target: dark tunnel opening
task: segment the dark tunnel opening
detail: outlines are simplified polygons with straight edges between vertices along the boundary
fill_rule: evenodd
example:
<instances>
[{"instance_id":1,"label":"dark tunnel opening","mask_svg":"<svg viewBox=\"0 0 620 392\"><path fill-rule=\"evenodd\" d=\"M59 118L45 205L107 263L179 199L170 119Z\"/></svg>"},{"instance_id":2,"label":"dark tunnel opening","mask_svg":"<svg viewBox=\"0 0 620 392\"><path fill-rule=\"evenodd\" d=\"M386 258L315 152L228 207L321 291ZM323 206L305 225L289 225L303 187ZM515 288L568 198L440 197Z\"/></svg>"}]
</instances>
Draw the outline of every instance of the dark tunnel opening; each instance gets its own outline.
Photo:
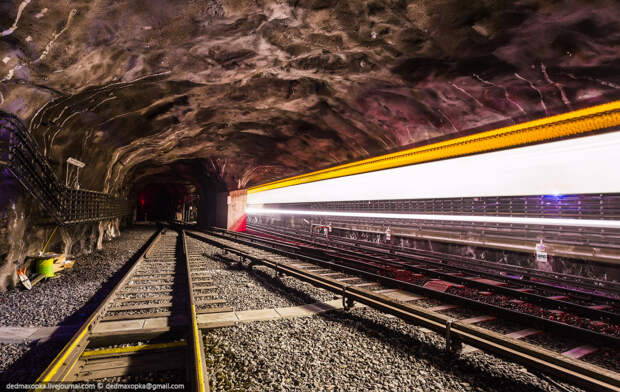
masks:
<instances>
[{"instance_id":1,"label":"dark tunnel opening","mask_svg":"<svg viewBox=\"0 0 620 392\"><path fill-rule=\"evenodd\" d=\"M199 227L226 227L227 217L227 189L224 183L216 178L212 173L206 172L200 162L191 161L173 162L168 166L149 167L134 177L132 182L133 188L130 193L134 208L133 217L133 222L173 221L182 222L188 224L195 224Z\"/></svg>"},{"instance_id":2,"label":"dark tunnel opening","mask_svg":"<svg viewBox=\"0 0 620 392\"><path fill-rule=\"evenodd\" d=\"M197 217L197 203L199 199L195 186L183 184L159 183L150 183L143 187L137 194L135 208L135 219L137 222L160 221L170 221L174 220L186 222L196 221Z\"/></svg>"}]
</instances>

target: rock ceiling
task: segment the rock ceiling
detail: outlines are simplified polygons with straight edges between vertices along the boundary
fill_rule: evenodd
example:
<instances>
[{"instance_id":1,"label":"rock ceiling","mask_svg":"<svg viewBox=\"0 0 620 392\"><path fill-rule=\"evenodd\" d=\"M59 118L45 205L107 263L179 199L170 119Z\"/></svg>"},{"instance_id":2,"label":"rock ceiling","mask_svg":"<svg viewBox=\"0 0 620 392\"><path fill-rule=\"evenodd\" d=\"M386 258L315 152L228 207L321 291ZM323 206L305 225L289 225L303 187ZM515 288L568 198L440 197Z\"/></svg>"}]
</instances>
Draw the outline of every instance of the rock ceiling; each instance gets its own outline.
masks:
<instances>
[{"instance_id":1,"label":"rock ceiling","mask_svg":"<svg viewBox=\"0 0 620 392\"><path fill-rule=\"evenodd\" d=\"M81 181L84 188L124 193L130 184L162 176L192 178L203 175L213 177L233 189L397 149L411 144L544 116L615 99L620 95L620 9L616 1L486 0L349 1L303 0L214 0L5 0L0 3L0 109L19 115L30 127L46 155L61 173L62 163L69 155L87 162Z\"/></svg>"}]
</instances>

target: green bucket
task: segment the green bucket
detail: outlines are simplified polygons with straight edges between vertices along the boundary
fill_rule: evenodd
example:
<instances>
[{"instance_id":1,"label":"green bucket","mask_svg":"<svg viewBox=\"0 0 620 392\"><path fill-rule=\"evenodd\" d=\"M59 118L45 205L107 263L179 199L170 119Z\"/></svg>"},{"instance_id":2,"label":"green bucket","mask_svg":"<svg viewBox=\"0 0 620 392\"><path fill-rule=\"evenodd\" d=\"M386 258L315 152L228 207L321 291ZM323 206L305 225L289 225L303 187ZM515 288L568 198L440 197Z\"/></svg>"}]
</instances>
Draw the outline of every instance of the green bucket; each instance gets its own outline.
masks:
<instances>
[{"instance_id":1,"label":"green bucket","mask_svg":"<svg viewBox=\"0 0 620 392\"><path fill-rule=\"evenodd\" d=\"M51 259L46 259L38 260L37 265L37 273L40 274L44 275L46 277L54 277L53 266L54 258L49 258Z\"/></svg>"}]
</instances>

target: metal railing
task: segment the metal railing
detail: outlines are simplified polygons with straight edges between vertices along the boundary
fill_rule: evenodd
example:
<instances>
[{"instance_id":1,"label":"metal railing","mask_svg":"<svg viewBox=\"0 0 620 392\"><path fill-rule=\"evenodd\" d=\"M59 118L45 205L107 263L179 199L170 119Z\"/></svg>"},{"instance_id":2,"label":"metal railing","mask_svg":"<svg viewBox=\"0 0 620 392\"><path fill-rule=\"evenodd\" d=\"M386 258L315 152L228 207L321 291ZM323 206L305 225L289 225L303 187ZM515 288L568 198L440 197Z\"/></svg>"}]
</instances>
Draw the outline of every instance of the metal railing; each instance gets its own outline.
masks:
<instances>
[{"instance_id":1,"label":"metal railing","mask_svg":"<svg viewBox=\"0 0 620 392\"><path fill-rule=\"evenodd\" d=\"M129 207L127 201L115 198L108 194L94 191L84 190L78 190L66 188L64 194L63 200L64 204L64 223L67 224L91 221L96 221L124 216L129 214Z\"/></svg>"},{"instance_id":2,"label":"metal railing","mask_svg":"<svg viewBox=\"0 0 620 392\"><path fill-rule=\"evenodd\" d=\"M0 111L0 167L2 176L11 176L18 180L29 193L37 200L48 215L58 224L62 225L109 219L128 215L130 210L127 200L123 200L104 193L86 190L80 190L67 188L61 183L47 160L40 152L37 144L20 120L16 116Z\"/></svg>"},{"instance_id":3,"label":"metal railing","mask_svg":"<svg viewBox=\"0 0 620 392\"><path fill-rule=\"evenodd\" d=\"M313 216L314 220L346 225L383 227L387 226L396 229L447 233L460 238L471 236L484 236L507 240L521 240L538 242L541 238L547 242L572 246L584 246L620 249L620 229L614 228L555 225L552 218L615 220L620 219L620 194L586 194L555 196L551 195L462 198L343 201L269 204L265 208L301 210L306 211L325 211L327 215ZM327 216L330 211L366 213L402 213L427 215L478 216L538 218L549 218L548 224L542 225L522 223L501 223L469 221L421 220L392 218ZM294 218L298 224L303 226L303 214L299 214ZM269 222L269 215L260 219ZM260 218L262 214L253 214Z\"/></svg>"}]
</instances>

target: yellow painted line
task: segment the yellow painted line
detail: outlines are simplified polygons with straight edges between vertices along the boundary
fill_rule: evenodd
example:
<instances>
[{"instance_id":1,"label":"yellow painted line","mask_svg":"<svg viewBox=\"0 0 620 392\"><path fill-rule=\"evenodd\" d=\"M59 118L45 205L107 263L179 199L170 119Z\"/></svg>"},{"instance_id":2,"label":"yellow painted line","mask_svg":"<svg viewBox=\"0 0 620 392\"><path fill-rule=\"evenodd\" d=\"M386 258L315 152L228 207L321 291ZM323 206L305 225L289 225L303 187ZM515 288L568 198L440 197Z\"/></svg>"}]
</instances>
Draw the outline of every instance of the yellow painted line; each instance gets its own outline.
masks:
<instances>
[{"instance_id":1,"label":"yellow painted line","mask_svg":"<svg viewBox=\"0 0 620 392\"><path fill-rule=\"evenodd\" d=\"M192 305L192 323L194 339L194 343L195 357L197 362L199 382L198 390L201 392L205 392L205 385L202 364L202 355L199 342L199 335L198 331L196 314L195 309L195 305Z\"/></svg>"},{"instance_id":2,"label":"yellow painted line","mask_svg":"<svg viewBox=\"0 0 620 392\"><path fill-rule=\"evenodd\" d=\"M79 335L77 339L75 340L54 359L53 363L55 363L44 378L42 374L39 378L35 383L43 383L51 381L60 368L67 358L81 341L84 337L88 330L88 324Z\"/></svg>"},{"instance_id":3,"label":"yellow painted line","mask_svg":"<svg viewBox=\"0 0 620 392\"><path fill-rule=\"evenodd\" d=\"M104 355L113 354L120 354L132 352L136 352L149 350L162 349L186 346L188 344L184 341L177 341L179 342L174 342L154 344L146 344L134 346L114 348L109 349L97 350L93 350L85 351L82 355L82 357L87 357Z\"/></svg>"},{"instance_id":4,"label":"yellow painted line","mask_svg":"<svg viewBox=\"0 0 620 392\"><path fill-rule=\"evenodd\" d=\"M271 182L247 189L249 194L295 185L396 167L491 151L541 142L546 142L564 137L577 135L620 125L620 100L609 103L566 113L467 136L358 161Z\"/></svg>"},{"instance_id":5,"label":"yellow painted line","mask_svg":"<svg viewBox=\"0 0 620 392\"><path fill-rule=\"evenodd\" d=\"M58 226L56 226L45 244L42 250L41 249L41 253L44 253L46 249L58 228Z\"/></svg>"}]
</instances>

